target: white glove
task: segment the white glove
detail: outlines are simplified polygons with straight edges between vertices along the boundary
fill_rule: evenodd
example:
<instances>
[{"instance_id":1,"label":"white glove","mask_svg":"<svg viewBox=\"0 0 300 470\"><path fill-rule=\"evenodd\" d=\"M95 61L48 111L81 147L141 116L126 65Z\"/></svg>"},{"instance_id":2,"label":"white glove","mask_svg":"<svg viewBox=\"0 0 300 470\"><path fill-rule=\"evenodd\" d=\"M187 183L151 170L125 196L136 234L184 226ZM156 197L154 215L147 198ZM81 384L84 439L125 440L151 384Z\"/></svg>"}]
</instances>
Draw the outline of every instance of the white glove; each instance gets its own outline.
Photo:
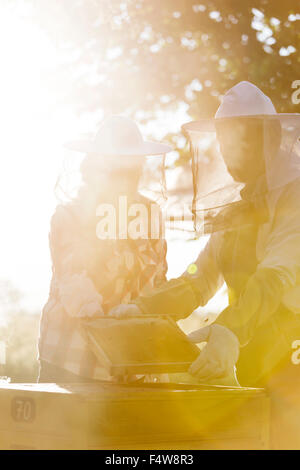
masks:
<instances>
[{"instance_id":1,"label":"white glove","mask_svg":"<svg viewBox=\"0 0 300 470\"><path fill-rule=\"evenodd\" d=\"M101 305L97 302L91 302L82 306L77 316L80 317L92 317L96 316L99 317L103 317L104 315L103 309L102 309Z\"/></svg>"},{"instance_id":2,"label":"white glove","mask_svg":"<svg viewBox=\"0 0 300 470\"><path fill-rule=\"evenodd\" d=\"M109 311L108 316L118 318L134 317L136 316L143 315L142 311L141 311L137 305L133 304L121 304L114 307Z\"/></svg>"},{"instance_id":3,"label":"white glove","mask_svg":"<svg viewBox=\"0 0 300 470\"><path fill-rule=\"evenodd\" d=\"M190 373L200 379L208 380L216 378L221 378L232 375L234 373L235 365L239 356L239 342L236 336L227 328L218 324L214 324L207 327L202 328L193 332L188 336L191 341L197 343L207 341L206 345L198 357L189 368Z\"/></svg>"}]
</instances>

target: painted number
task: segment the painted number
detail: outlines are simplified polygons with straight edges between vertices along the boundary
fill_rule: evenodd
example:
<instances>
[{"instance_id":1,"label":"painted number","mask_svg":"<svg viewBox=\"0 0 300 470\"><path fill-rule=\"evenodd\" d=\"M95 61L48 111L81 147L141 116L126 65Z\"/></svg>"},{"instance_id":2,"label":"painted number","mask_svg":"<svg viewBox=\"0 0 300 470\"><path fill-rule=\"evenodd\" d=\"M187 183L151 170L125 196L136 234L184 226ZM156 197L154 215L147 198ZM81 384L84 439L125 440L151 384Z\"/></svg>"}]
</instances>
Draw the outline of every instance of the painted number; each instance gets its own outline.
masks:
<instances>
[{"instance_id":1,"label":"painted number","mask_svg":"<svg viewBox=\"0 0 300 470\"><path fill-rule=\"evenodd\" d=\"M35 418L35 403L33 399L29 398L18 397L14 397L12 400L11 411L13 419L18 422L32 422Z\"/></svg>"},{"instance_id":2,"label":"painted number","mask_svg":"<svg viewBox=\"0 0 300 470\"><path fill-rule=\"evenodd\" d=\"M292 342L292 349L296 349L295 350L292 354L291 358L291 362L296 365L300 364L300 340L296 340Z\"/></svg>"}]
</instances>

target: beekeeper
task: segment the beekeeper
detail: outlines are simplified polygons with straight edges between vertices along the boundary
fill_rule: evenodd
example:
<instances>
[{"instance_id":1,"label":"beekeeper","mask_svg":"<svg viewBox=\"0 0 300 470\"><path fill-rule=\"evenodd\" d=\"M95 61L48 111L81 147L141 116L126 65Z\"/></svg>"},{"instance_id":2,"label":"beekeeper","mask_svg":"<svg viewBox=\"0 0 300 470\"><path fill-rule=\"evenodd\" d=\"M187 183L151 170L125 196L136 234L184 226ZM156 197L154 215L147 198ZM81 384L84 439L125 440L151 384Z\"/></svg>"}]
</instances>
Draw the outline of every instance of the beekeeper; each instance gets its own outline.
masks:
<instances>
[{"instance_id":1,"label":"beekeeper","mask_svg":"<svg viewBox=\"0 0 300 470\"><path fill-rule=\"evenodd\" d=\"M260 89L248 82L240 82L225 94L214 119L192 122L183 126L191 142L194 169L197 177L193 211L197 220L197 226L202 226L202 233L211 234L208 242L196 261L190 265L182 276L167 282L158 289L140 297L131 305L117 307L113 312L119 316L139 313L156 314L174 314L181 318L186 317L199 306L204 306L225 282L228 289L229 305L220 314L214 324L192 333L190 337L195 342L208 342L189 371L204 381L225 377L237 363L238 380L243 385L267 386L277 398L272 402L283 406L281 420L276 427L282 429L279 446L292 445L296 440L300 448L300 433L298 425L300 414L300 302L300 154L299 150L300 114L277 114L272 102ZM292 421L296 428L292 433Z\"/></svg>"},{"instance_id":2,"label":"beekeeper","mask_svg":"<svg viewBox=\"0 0 300 470\"><path fill-rule=\"evenodd\" d=\"M103 208L112 207L111 215L117 215L117 221L106 220L107 224L126 219L128 214L119 214L119 197L126 198L127 206L137 203L149 209L150 201L138 193L143 166L147 156L153 156L157 159L172 149L168 146L160 143L144 141L136 124L128 118L113 115L102 123L96 136L92 141L81 141L71 142L67 147L86 154L80 166L82 181L77 196L67 203L58 205L51 221L50 245L53 268L53 273L48 301L43 310L41 319L39 340L40 382L86 382L96 380L110 380L106 372L102 369L80 333L81 320L104 316L113 306L131 301L147 287L152 287L165 280L166 265L166 244L160 233L155 239L151 235L143 237L132 237L128 234L113 233L112 239L99 236L99 215L104 214Z\"/></svg>"}]
</instances>

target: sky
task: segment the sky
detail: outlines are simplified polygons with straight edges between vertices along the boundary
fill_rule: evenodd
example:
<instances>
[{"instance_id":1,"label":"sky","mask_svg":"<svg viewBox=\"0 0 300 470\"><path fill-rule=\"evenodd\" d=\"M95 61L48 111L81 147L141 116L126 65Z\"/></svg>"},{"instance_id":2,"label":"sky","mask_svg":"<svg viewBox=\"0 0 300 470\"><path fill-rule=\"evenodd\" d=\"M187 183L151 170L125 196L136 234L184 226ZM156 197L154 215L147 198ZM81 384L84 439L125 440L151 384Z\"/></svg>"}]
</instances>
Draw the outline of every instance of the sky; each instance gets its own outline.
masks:
<instances>
[{"instance_id":1,"label":"sky","mask_svg":"<svg viewBox=\"0 0 300 470\"><path fill-rule=\"evenodd\" d=\"M54 186L65 159L74 158L63 146L65 142L85 132L93 132L102 112L77 116L69 107L55 104L55 95L49 90L43 77L47 74L47 70L55 66L60 59L59 53L36 24L31 24L26 17L20 16L20 12L4 9L0 4L0 51L1 63L0 86L0 116L1 138L0 177L1 222L0 249L0 280L10 280L23 295L20 307L36 312L40 311L47 299L51 275L51 263L48 244L49 221L57 203L54 193ZM168 277L177 276L192 262L202 246L200 242L192 243L173 242L169 244L168 255L169 270ZM176 115L169 115L158 113L156 122L141 128L143 134L164 133L164 126L170 131L177 131L189 118L184 107L180 107Z\"/></svg>"},{"instance_id":2,"label":"sky","mask_svg":"<svg viewBox=\"0 0 300 470\"><path fill-rule=\"evenodd\" d=\"M16 13L0 6L0 45L1 68L0 81L0 119L1 131L0 186L1 214L0 279L9 279L24 295L23 301L25 306L31 309L40 309L47 299L51 270L48 243L49 220L57 202L54 193L54 186L67 154L62 144L73 135L81 131L86 132L88 117L79 118L73 115L70 109L55 106L55 96L49 92L43 79L48 69L54 66L59 59L57 52L46 36L38 27Z\"/></svg>"}]
</instances>

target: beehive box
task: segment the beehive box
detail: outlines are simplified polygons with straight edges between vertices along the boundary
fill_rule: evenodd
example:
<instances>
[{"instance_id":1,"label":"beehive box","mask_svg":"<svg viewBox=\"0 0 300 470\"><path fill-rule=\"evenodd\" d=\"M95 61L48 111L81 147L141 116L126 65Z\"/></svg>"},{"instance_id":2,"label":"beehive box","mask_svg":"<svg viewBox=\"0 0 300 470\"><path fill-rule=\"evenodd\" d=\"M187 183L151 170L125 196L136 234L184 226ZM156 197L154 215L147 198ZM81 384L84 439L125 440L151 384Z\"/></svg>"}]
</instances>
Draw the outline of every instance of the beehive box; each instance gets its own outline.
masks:
<instances>
[{"instance_id":1,"label":"beehive box","mask_svg":"<svg viewBox=\"0 0 300 470\"><path fill-rule=\"evenodd\" d=\"M199 356L199 348L192 343L177 325L173 319L167 316L143 316L139 317L121 319L109 318L102 318L83 323L84 333L99 362L107 371L111 375L170 373L187 371L192 362Z\"/></svg>"},{"instance_id":2,"label":"beehive box","mask_svg":"<svg viewBox=\"0 0 300 470\"><path fill-rule=\"evenodd\" d=\"M136 385L96 384L76 384L68 385L46 384L2 384L0 388L0 449L242 449L262 449L268 447L269 401L263 390L257 389L162 384Z\"/></svg>"}]
</instances>

